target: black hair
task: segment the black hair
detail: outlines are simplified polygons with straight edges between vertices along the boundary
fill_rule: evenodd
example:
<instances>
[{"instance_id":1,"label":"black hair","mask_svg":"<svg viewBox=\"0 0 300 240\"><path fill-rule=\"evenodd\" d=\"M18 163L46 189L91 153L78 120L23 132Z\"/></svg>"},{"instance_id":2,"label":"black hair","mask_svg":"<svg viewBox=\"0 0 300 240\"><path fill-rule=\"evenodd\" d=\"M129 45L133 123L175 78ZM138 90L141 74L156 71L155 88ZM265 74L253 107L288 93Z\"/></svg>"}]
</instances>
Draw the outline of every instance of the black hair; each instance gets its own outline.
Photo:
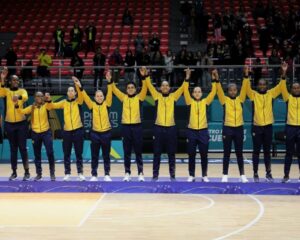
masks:
<instances>
[{"instance_id":1,"label":"black hair","mask_svg":"<svg viewBox=\"0 0 300 240\"><path fill-rule=\"evenodd\" d=\"M135 88L137 88L136 83L132 81L130 81L126 83L126 89L128 85L134 85Z\"/></svg>"}]
</instances>

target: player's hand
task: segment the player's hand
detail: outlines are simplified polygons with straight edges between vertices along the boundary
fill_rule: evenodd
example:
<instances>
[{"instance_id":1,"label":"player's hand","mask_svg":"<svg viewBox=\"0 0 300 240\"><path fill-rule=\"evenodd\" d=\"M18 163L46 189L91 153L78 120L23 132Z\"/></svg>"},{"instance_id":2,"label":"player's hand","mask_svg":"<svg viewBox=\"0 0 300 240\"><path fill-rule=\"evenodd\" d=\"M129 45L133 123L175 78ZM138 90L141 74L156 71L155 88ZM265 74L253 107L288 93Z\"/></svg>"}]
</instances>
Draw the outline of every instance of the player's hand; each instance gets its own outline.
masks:
<instances>
[{"instance_id":1,"label":"player's hand","mask_svg":"<svg viewBox=\"0 0 300 240\"><path fill-rule=\"evenodd\" d=\"M285 62L283 62L281 66L281 67L283 74L285 74L288 68L288 64Z\"/></svg>"},{"instance_id":2,"label":"player's hand","mask_svg":"<svg viewBox=\"0 0 300 240\"><path fill-rule=\"evenodd\" d=\"M139 69L139 70L142 77L145 77L148 73L148 71L146 67L144 66Z\"/></svg>"},{"instance_id":3,"label":"player's hand","mask_svg":"<svg viewBox=\"0 0 300 240\"><path fill-rule=\"evenodd\" d=\"M6 78L8 74L8 68L6 67L5 66L1 72L1 76L0 77L1 77L1 81L4 81Z\"/></svg>"},{"instance_id":4,"label":"player's hand","mask_svg":"<svg viewBox=\"0 0 300 240\"><path fill-rule=\"evenodd\" d=\"M75 85L76 85L80 88L81 88L81 84L78 78L74 76L72 76L72 79Z\"/></svg>"},{"instance_id":5,"label":"player's hand","mask_svg":"<svg viewBox=\"0 0 300 240\"><path fill-rule=\"evenodd\" d=\"M245 76L249 76L250 70L249 66L247 64L244 68L244 74Z\"/></svg>"},{"instance_id":6,"label":"player's hand","mask_svg":"<svg viewBox=\"0 0 300 240\"><path fill-rule=\"evenodd\" d=\"M112 79L112 77L111 70L109 70L107 71L105 76L107 81L109 82L107 83L111 83Z\"/></svg>"},{"instance_id":7,"label":"player's hand","mask_svg":"<svg viewBox=\"0 0 300 240\"><path fill-rule=\"evenodd\" d=\"M191 70L188 68L184 70L186 74L185 80L186 79L188 82L190 80L191 74Z\"/></svg>"},{"instance_id":8,"label":"player's hand","mask_svg":"<svg viewBox=\"0 0 300 240\"><path fill-rule=\"evenodd\" d=\"M212 79L217 80L215 81L219 81L219 75L217 69L214 69L211 74L212 75Z\"/></svg>"}]
</instances>

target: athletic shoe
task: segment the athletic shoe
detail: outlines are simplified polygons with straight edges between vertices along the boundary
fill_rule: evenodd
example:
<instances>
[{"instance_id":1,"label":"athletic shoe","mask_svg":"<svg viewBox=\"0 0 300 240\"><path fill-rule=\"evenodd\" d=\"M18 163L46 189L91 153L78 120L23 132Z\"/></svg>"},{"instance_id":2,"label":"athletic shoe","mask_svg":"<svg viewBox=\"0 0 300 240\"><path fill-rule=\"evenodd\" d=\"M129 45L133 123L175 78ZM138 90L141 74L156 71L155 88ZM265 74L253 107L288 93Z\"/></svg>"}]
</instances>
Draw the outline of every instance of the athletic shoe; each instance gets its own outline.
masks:
<instances>
[{"instance_id":1,"label":"athletic shoe","mask_svg":"<svg viewBox=\"0 0 300 240\"><path fill-rule=\"evenodd\" d=\"M191 176L189 176L187 180L187 182L195 182L196 178L195 180L195 177Z\"/></svg>"},{"instance_id":2,"label":"athletic shoe","mask_svg":"<svg viewBox=\"0 0 300 240\"><path fill-rule=\"evenodd\" d=\"M85 181L86 180L83 174L81 173L79 173L78 175L78 179L77 177L78 181Z\"/></svg>"},{"instance_id":3,"label":"athletic shoe","mask_svg":"<svg viewBox=\"0 0 300 240\"><path fill-rule=\"evenodd\" d=\"M153 177L152 180L152 182L157 182L158 181L158 177Z\"/></svg>"},{"instance_id":4,"label":"athletic shoe","mask_svg":"<svg viewBox=\"0 0 300 240\"><path fill-rule=\"evenodd\" d=\"M54 174L51 174L50 177L51 182L52 181L56 181L56 178Z\"/></svg>"},{"instance_id":5,"label":"athletic shoe","mask_svg":"<svg viewBox=\"0 0 300 240\"><path fill-rule=\"evenodd\" d=\"M274 180L271 173L267 173L266 176L266 181L271 183L275 181Z\"/></svg>"},{"instance_id":6,"label":"athletic shoe","mask_svg":"<svg viewBox=\"0 0 300 240\"><path fill-rule=\"evenodd\" d=\"M289 177L285 176L282 180L282 183L286 183L290 182L290 181Z\"/></svg>"},{"instance_id":7,"label":"athletic shoe","mask_svg":"<svg viewBox=\"0 0 300 240\"><path fill-rule=\"evenodd\" d=\"M259 176L256 172L256 174L254 174L253 178L255 183L259 183Z\"/></svg>"},{"instance_id":8,"label":"athletic shoe","mask_svg":"<svg viewBox=\"0 0 300 240\"><path fill-rule=\"evenodd\" d=\"M103 180L106 182L111 182L112 180L110 176L109 175L105 175Z\"/></svg>"},{"instance_id":9,"label":"athletic shoe","mask_svg":"<svg viewBox=\"0 0 300 240\"><path fill-rule=\"evenodd\" d=\"M9 176L9 181L12 181L17 180L17 173L12 173L10 177Z\"/></svg>"},{"instance_id":10,"label":"athletic shoe","mask_svg":"<svg viewBox=\"0 0 300 240\"><path fill-rule=\"evenodd\" d=\"M225 183L228 182L228 175L223 175L222 178L221 182Z\"/></svg>"},{"instance_id":11,"label":"athletic shoe","mask_svg":"<svg viewBox=\"0 0 300 240\"><path fill-rule=\"evenodd\" d=\"M29 181L30 179L30 173L25 173L23 179L23 181Z\"/></svg>"},{"instance_id":12,"label":"athletic shoe","mask_svg":"<svg viewBox=\"0 0 300 240\"><path fill-rule=\"evenodd\" d=\"M202 177L202 182L210 182L210 181L207 176L203 176L205 177Z\"/></svg>"},{"instance_id":13,"label":"athletic shoe","mask_svg":"<svg viewBox=\"0 0 300 240\"><path fill-rule=\"evenodd\" d=\"M248 183L248 180L245 175L241 175L240 177L240 181L243 183Z\"/></svg>"},{"instance_id":14,"label":"athletic shoe","mask_svg":"<svg viewBox=\"0 0 300 240\"><path fill-rule=\"evenodd\" d=\"M176 182L177 181L175 177L170 177L170 181L172 182Z\"/></svg>"},{"instance_id":15,"label":"athletic shoe","mask_svg":"<svg viewBox=\"0 0 300 240\"><path fill-rule=\"evenodd\" d=\"M131 178L129 173L126 173L123 179L124 182L127 182L131 181Z\"/></svg>"},{"instance_id":16,"label":"athletic shoe","mask_svg":"<svg viewBox=\"0 0 300 240\"><path fill-rule=\"evenodd\" d=\"M71 175L70 174L66 174L63 179L63 181L70 181L71 179Z\"/></svg>"},{"instance_id":17,"label":"athletic shoe","mask_svg":"<svg viewBox=\"0 0 300 240\"><path fill-rule=\"evenodd\" d=\"M34 178L34 181L38 181L42 180L42 176L43 175L39 174Z\"/></svg>"},{"instance_id":18,"label":"athletic shoe","mask_svg":"<svg viewBox=\"0 0 300 240\"><path fill-rule=\"evenodd\" d=\"M139 182L144 182L145 180L144 176L141 172L141 174L139 174L138 179Z\"/></svg>"},{"instance_id":19,"label":"athletic shoe","mask_svg":"<svg viewBox=\"0 0 300 240\"><path fill-rule=\"evenodd\" d=\"M91 182L97 182L98 180L97 176L92 176L90 179Z\"/></svg>"}]
</instances>

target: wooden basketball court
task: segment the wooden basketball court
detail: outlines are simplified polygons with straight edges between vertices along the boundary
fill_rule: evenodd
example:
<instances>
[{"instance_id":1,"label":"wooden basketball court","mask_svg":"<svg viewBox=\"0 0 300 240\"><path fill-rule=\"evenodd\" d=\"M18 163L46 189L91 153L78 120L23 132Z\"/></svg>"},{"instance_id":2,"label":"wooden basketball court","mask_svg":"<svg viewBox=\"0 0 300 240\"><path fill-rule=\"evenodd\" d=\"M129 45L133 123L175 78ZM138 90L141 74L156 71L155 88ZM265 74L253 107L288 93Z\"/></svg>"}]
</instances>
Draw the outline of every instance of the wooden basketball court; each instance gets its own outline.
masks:
<instances>
[{"instance_id":1,"label":"wooden basketball court","mask_svg":"<svg viewBox=\"0 0 300 240\"><path fill-rule=\"evenodd\" d=\"M1 193L0 198L0 240L40 240L97 239L122 239L126 240L139 239L191 239L212 240L229 239L233 240L250 239L262 239L266 240L281 239L299 239L300 205L299 196L282 196L242 195L211 195L189 194L147 194L67 193ZM211 176L220 176L221 165L210 165ZM112 165L114 175L122 176L123 165ZM178 176L186 176L187 165L177 165ZM275 177L281 177L282 165L274 165L273 170ZM297 165L293 165L292 178L298 178L298 172ZM231 165L231 175L237 177L236 166ZM1 170L5 169L5 174L9 175L9 166L1 164ZM162 175L167 176L167 165L162 165ZM245 166L249 177L251 176L251 166ZM62 175L62 165L57 165L57 172ZM146 165L146 172L151 173L151 165ZM87 174L89 166L85 166ZM263 178L263 168L260 174Z\"/></svg>"},{"instance_id":2,"label":"wooden basketball court","mask_svg":"<svg viewBox=\"0 0 300 240\"><path fill-rule=\"evenodd\" d=\"M0 194L0 239L30 240L35 239L90 239L123 239L127 240L138 239L258 239L299 239L300 205L299 197L287 196L263 196L229 195L149 194L31 194Z\"/></svg>"}]
</instances>

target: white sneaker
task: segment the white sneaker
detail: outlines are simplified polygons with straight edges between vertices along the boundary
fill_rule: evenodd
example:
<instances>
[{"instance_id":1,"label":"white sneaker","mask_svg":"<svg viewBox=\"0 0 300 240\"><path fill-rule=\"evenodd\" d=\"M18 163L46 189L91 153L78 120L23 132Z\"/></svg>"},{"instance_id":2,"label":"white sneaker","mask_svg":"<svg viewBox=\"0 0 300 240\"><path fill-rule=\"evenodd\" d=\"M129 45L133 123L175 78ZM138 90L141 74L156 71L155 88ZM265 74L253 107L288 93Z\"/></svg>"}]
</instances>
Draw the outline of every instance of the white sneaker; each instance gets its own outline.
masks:
<instances>
[{"instance_id":1,"label":"white sneaker","mask_svg":"<svg viewBox=\"0 0 300 240\"><path fill-rule=\"evenodd\" d=\"M247 183L248 181L248 180L245 175L241 175L240 177L240 181L243 183Z\"/></svg>"},{"instance_id":2,"label":"white sneaker","mask_svg":"<svg viewBox=\"0 0 300 240\"><path fill-rule=\"evenodd\" d=\"M202 176L202 181L205 182L210 182L210 181L207 176L203 177Z\"/></svg>"},{"instance_id":3,"label":"white sneaker","mask_svg":"<svg viewBox=\"0 0 300 240\"><path fill-rule=\"evenodd\" d=\"M91 182L97 182L98 180L99 179L95 176L92 176L90 179Z\"/></svg>"},{"instance_id":4,"label":"white sneaker","mask_svg":"<svg viewBox=\"0 0 300 240\"><path fill-rule=\"evenodd\" d=\"M144 175L143 174L139 174L138 179L139 182L144 182L145 180Z\"/></svg>"},{"instance_id":5,"label":"white sneaker","mask_svg":"<svg viewBox=\"0 0 300 240\"><path fill-rule=\"evenodd\" d=\"M223 175L222 178L221 182L228 182L228 175Z\"/></svg>"},{"instance_id":6,"label":"white sneaker","mask_svg":"<svg viewBox=\"0 0 300 240\"><path fill-rule=\"evenodd\" d=\"M71 175L70 174L66 174L63 179L63 181L70 181L71 177Z\"/></svg>"},{"instance_id":7,"label":"white sneaker","mask_svg":"<svg viewBox=\"0 0 300 240\"><path fill-rule=\"evenodd\" d=\"M86 180L83 174L81 173L79 173L78 176L78 180L81 181L85 181Z\"/></svg>"},{"instance_id":8,"label":"white sneaker","mask_svg":"<svg viewBox=\"0 0 300 240\"><path fill-rule=\"evenodd\" d=\"M187 182L195 182L195 177L191 176L189 176L187 180Z\"/></svg>"},{"instance_id":9,"label":"white sneaker","mask_svg":"<svg viewBox=\"0 0 300 240\"><path fill-rule=\"evenodd\" d=\"M126 173L123 179L123 181L127 182L131 181L131 178L129 173Z\"/></svg>"},{"instance_id":10,"label":"white sneaker","mask_svg":"<svg viewBox=\"0 0 300 240\"><path fill-rule=\"evenodd\" d=\"M111 182L112 180L110 176L109 175L105 175L103 180L106 182Z\"/></svg>"}]
</instances>

